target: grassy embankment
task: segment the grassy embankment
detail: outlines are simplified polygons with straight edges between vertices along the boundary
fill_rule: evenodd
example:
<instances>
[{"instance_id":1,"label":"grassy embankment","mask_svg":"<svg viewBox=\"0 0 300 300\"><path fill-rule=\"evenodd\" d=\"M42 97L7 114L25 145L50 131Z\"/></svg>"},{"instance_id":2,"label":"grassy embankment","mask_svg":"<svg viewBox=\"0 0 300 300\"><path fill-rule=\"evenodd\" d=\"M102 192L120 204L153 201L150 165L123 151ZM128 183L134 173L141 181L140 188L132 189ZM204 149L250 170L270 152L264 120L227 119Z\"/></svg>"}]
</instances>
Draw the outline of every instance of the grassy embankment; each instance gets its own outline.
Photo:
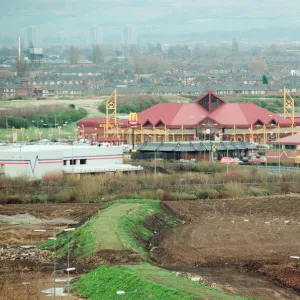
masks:
<instances>
[{"instance_id":1,"label":"grassy embankment","mask_svg":"<svg viewBox=\"0 0 300 300\"><path fill-rule=\"evenodd\" d=\"M148 217L152 216L159 213L164 216L165 226L171 226L176 224L181 221L167 215L161 210L159 201L153 200L118 200L103 206L103 210L89 220L75 231L64 234L58 236L57 240L58 256L66 255L68 239L74 251L75 257L87 255L103 250L113 250L120 251L129 249L139 253L144 260L149 259L149 254L142 246L139 242L140 240L147 241L155 234L151 230L145 227L144 223ZM122 296L115 295L118 290L124 290L128 292L132 292L137 290L146 292L147 299L187 299L225 299L247 299L244 298L232 296L222 291L207 287L202 284L194 282L188 279L177 276L171 272L145 263L135 265L122 265L114 266L102 265L85 275L76 280L72 286L73 292L82 297L86 297L89 299L115 299ZM122 299L141 299L141 294L130 293L130 297L124 295ZM53 242L50 240L40 246L42 248L53 249Z\"/></svg>"},{"instance_id":2,"label":"grassy embankment","mask_svg":"<svg viewBox=\"0 0 300 300\"><path fill-rule=\"evenodd\" d=\"M71 246L74 250L75 257L91 254L101 250L133 250L140 254L144 259L148 259L148 254L138 242L138 237L145 241L149 240L154 234L142 224L145 219L150 216L160 212L160 208L159 201L155 200L118 200L104 205L102 211L93 217L75 231L64 234L58 236L56 243L56 247L58 250L57 256L64 256L67 252L67 241L70 240ZM41 245L41 248L53 249L53 241L50 240ZM171 224L176 223L176 220L165 215L166 224Z\"/></svg>"},{"instance_id":3,"label":"grassy embankment","mask_svg":"<svg viewBox=\"0 0 300 300\"><path fill-rule=\"evenodd\" d=\"M73 288L79 296L85 297L92 300L103 299L125 299L138 300L143 299L142 291L146 294L147 299L172 300L172 299L191 300L196 299L219 300L242 300L251 299L241 297L233 296L222 291L208 287L202 284L176 275L169 271L144 263L137 265L131 265L111 266L103 265L81 277L74 283ZM123 295L116 295L117 290L122 290L130 293Z\"/></svg>"}]
</instances>

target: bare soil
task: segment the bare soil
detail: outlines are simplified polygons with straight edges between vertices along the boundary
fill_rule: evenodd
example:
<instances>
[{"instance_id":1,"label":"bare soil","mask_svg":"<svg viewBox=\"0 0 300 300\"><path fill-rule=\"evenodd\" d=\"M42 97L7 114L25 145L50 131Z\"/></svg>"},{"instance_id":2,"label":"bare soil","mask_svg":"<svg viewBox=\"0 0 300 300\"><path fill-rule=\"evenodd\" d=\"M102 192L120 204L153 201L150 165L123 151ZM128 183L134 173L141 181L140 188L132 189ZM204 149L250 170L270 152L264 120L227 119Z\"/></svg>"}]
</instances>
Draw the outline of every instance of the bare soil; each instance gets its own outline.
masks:
<instances>
[{"instance_id":1,"label":"bare soil","mask_svg":"<svg viewBox=\"0 0 300 300\"><path fill-rule=\"evenodd\" d=\"M293 255L299 255L300 225L300 196L287 196L218 200L178 201L164 203L165 207L179 217L184 220L184 224L165 230L158 234L152 242L157 247L153 252L159 265L177 270L191 270L200 276L204 276L208 282L219 285L224 289L228 288L235 294L263 299L300 299L296 292L300 286L300 277L299 266L289 258Z\"/></svg>"},{"instance_id":2,"label":"bare soil","mask_svg":"<svg viewBox=\"0 0 300 300\"><path fill-rule=\"evenodd\" d=\"M59 231L71 225L77 226L85 221L100 210L102 203L96 204L79 204L70 203L66 204L30 204L22 205L18 204L12 205L0 205L0 248L15 245L35 245L53 235L53 231L45 232L35 232L34 229L42 229ZM37 259L22 260L18 257L12 260L0 260L0 300L45 300L50 298L45 294L41 293L42 290L52 288L53 286L53 263L51 257L45 262ZM55 269L62 269L66 268L66 262L59 262ZM66 288L66 283L56 283L56 287L62 287ZM76 266L79 273L87 269L81 266ZM66 278L66 274L61 273L57 273L57 277L62 278ZM70 300L76 300L81 299L73 295ZM1 216L11 216L9 220ZM67 297L55 297L58 299L64 299ZM34 221L33 224L25 220Z\"/></svg>"}]
</instances>

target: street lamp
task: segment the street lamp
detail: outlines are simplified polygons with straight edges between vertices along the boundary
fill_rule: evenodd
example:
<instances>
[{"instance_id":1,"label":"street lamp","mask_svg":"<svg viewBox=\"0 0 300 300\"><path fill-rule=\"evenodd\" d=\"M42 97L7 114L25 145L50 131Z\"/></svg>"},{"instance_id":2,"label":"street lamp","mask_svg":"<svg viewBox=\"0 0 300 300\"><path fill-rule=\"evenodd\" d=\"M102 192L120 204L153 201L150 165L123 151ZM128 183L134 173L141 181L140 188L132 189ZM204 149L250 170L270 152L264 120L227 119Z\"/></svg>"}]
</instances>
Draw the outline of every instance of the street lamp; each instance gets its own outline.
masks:
<instances>
[{"instance_id":1,"label":"street lamp","mask_svg":"<svg viewBox=\"0 0 300 300\"><path fill-rule=\"evenodd\" d=\"M69 273L68 269L69 270L73 268L70 268L69 263L70 265L70 236L68 239L68 257L67 264L68 280L67 286L68 296L68 300L70 300L70 280ZM66 228L68 229L64 229L64 232L74 231L76 229L74 228Z\"/></svg>"},{"instance_id":2,"label":"street lamp","mask_svg":"<svg viewBox=\"0 0 300 300\"><path fill-rule=\"evenodd\" d=\"M120 290L115 293L118 295L133 294L139 294L143 295L143 299L145 300L147 299L147 295L145 291L140 291L136 290L138 291L126 292L122 290Z\"/></svg>"},{"instance_id":3,"label":"street lamp","mask_svg":"<svg viewBox=\"0 0 300 300\"><path fill-rule=\"evenodd\" d=\"M36 232L52 232L54 233L54 237L49 237L48 240L51 240L55 241L53 243L54 252L53 259L53 273L51 274L55 274L56 270L56 239L57 241L56 234L56 229L52 230L41 229L37 229L33 231ZM54 299L56 299L55 288L55 276L54 279L54 286L53 293Z\"/></svg>"}]
</instances>

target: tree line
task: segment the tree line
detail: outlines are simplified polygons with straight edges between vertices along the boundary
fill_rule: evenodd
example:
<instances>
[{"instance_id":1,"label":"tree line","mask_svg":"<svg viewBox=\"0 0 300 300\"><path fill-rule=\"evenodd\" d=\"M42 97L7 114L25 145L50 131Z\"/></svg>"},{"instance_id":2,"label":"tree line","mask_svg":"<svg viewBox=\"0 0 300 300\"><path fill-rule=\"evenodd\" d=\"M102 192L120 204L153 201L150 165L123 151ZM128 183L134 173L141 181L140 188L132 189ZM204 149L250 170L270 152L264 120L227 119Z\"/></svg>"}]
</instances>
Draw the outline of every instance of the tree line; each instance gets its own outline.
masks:
<instances>
[{"instance_id":1,"label":"tree line","mask_svg":"<svg viewBox=\"0 0 300 300\"><path fill-rule=\"evenodd\" d=\"M18 129L23 128L28 128L32 126L42 128L40 127L47 128L52 128L66 124L78 121L83 118L87 116L88 114L87 110L80 108L76 109L68 108L69 109L62 110L55 113L42 114L38 114L34 116L10 116L4 117L0 119L0 128L11 128L13 127Z\"/></svg>"}]
</instances>

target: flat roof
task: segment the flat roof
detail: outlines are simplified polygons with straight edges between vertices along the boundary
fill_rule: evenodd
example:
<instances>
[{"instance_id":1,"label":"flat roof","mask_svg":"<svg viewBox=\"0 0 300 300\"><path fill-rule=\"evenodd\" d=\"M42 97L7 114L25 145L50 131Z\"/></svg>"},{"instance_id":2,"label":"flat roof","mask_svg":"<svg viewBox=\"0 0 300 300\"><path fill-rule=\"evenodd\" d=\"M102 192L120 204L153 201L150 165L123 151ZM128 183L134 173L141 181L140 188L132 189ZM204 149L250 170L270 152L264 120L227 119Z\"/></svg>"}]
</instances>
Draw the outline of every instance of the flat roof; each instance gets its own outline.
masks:
<instances>
[{"instance_id":1,"label":"flat roof","mask_svg":"<svg viewBox=\"0 0 300 300\"><path fill-rule=\"evenodd\" d=\"M104 148L110 148L117 147L122 148L122 146L108 146L110 147L93 145L79 144L74 144L72 145L68 144L66 145L62 144L58 144L52 143L54 144L36 144L32 145L10 144L6 146L0 146L0 152L8 152L6 151L13 152L18 152L22 151L29 152L53 151L58 150L56 151L63 150L85 149Z\"/></svg>"}]
</instances>

